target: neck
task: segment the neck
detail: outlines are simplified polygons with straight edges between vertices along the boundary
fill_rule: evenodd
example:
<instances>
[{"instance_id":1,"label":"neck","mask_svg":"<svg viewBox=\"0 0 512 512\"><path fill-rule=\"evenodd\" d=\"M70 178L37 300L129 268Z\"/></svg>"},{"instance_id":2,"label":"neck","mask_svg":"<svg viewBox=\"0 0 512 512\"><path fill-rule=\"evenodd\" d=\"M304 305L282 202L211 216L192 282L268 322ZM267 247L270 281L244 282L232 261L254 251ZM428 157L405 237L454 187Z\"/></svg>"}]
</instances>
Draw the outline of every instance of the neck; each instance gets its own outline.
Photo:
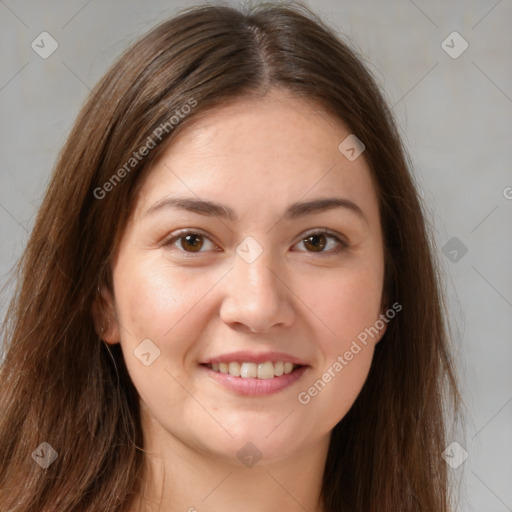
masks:
<instances>
[{"instance_id":1,"label":"neck","mask_svg":"<svg viewBox=\"0 0 512 512\"><path fill-rule=\"evenodd\" d=\"M146 462L141 493L136 497L130 512L155 512L163 510L167 512L198 512L218 510L242 510L252 512L285 510L289 512L324 512L320 499L323 474L329 442L329 434L299 452L278 461L261 460L252 467L246 467L236 459L203 451L173 436L154 421L144 431Z\"/></svg>"}]
</instances>

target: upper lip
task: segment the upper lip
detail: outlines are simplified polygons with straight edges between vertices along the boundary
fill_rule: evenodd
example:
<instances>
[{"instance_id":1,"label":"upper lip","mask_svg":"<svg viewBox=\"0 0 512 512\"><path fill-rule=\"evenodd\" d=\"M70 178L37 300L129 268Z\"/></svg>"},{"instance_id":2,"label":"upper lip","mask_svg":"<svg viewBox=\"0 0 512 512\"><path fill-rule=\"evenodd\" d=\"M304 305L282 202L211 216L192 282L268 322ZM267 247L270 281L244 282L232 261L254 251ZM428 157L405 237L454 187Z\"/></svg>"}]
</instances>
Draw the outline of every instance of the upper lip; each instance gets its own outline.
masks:
<instances>
[{"instance_id":1,"label":"upper lip","mask_svg":"<svg viewBox=\"0 0 512 512\"><path fill-rule=\"evenodd\" d=\"M281 352L260 352L238 351L227 354L224 354L210 358L202 362L202 364L208 364L226 362L224 363L235 362L244 362L263 363L269 361L276 361L291 362L297 365L301 365L306 366L308 363L292 355Z\"/></svg>"}]
</instances>

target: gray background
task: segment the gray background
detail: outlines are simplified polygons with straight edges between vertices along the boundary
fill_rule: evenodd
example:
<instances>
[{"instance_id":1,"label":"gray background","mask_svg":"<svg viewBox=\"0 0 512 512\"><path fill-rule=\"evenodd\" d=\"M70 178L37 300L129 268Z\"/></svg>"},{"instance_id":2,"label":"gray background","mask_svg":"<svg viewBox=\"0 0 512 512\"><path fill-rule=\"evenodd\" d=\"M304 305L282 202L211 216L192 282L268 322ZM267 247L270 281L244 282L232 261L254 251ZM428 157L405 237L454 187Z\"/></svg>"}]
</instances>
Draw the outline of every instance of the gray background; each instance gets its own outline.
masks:
<instances>
[{"instance_id":1,"label":"gray background","mask_svg":"<svg viewBox=\"0 0 512 512\"><path fill-rule=\"evenodd\" d=\"M509 270L512 252L511 223L512 201L511 144L512 84L512 1L503 0L451 2L416 0L362 1L309 0L308 5L336 29L348 36L376 75L394 111L413 162L413 169L429 212L444 273L459 369L469 416L465 431L454 431L449 440L456 441L470 454L467 460L449 474L462 482L458 511L512 512L512 375L509 368L512 360L512 278ZM0 286L6 284L11 267L21 254L58 153L88 92L121 51L155 24L195 2L173 1L27 1L0 0L0 163ZM30 46L42 31L48 31L60 46L51 56L44 60ZM470 46L457 58L450 57L440 45L454 30L460 33ZM0 297L0 313L4 313L11 289L7 286ZM462 46L447 39L455 52Z\"/></svg>"}]
</instances>

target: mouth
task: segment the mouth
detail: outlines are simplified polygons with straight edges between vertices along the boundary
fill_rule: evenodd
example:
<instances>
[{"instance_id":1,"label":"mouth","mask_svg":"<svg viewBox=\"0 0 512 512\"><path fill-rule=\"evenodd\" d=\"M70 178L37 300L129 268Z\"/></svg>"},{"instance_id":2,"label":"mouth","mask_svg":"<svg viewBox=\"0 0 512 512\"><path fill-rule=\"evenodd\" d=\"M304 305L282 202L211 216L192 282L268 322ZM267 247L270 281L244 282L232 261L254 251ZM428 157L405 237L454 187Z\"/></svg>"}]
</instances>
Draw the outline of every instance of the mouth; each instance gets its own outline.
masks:
<instances>
[{"instance_id":1,"label":"mouth","mask_svg":"<svg viewBox=\"0 0 512 512\"><path fill-rule=\"evenodd\" d=\"M242 361L232 361L228 362L221 362L203 363L198 366L204 370L206 375L230 391L240 395L251 396L272 394L287 388L301 378L310 366L293 363L289 361L267 361L258 363Z\"/></svg>"}]
</instances>

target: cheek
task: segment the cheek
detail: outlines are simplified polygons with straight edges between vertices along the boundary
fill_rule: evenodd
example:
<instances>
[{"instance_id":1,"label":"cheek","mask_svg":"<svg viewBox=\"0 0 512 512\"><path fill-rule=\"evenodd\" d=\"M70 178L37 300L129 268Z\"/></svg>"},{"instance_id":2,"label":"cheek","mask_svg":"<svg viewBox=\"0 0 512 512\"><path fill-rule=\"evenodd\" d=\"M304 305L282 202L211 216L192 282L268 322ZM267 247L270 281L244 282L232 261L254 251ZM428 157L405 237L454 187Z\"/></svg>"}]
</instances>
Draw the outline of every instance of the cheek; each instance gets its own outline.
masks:
<instances>
[{"instance_id":1,"label":"cheek","mask_svg":"<svg viewBox=\"0 0 512 512\"><path fill-rule=\"evenodd\" d=\"M139 362L133 359L133 352L143 340L150 339L158 348L160 355L156 361L162 365L162 361L170 361L175 371L181 374L187 354L190 349L190 340L200 336L208 316L204 308L208 303L208 293L219 279L214 275L196 268L197 272L185 271L173 267L165 262L150 259L133 262L127 259L119 261L114 270L114 276L117 318L120 329L122 347L129 369L137 370Z\"/></svg>"},{"instance_id":2,"label":"cheek","mask_svg":"<svg viewBox=\"0 0 512 512\"><path fill-rule=\"evenodd\" d=\"M377 264L341 270L330 278L317 282L314 293L309 292L307 304L320 321L317 336L318 348L322 354L321 362L301 389L298 399L299 403L310 410L312 414L322 416L325 426L334 427L348 411L358 396L368 376L378 335L375 325L379 318L382 292L382 268Z\"/></svg>"},{"instance_id":3,"label":"cheek","mask_svg":"<svg viewBox=\"0 0 512 512\"><path fill-rule=\"evenodd\" d=\"M194 280L192 287L190 277L185 272L179 272L149 258L138 262L120 261L114 272L115 291L118 319L121 324L125 326L128 336L143 337L153 336L159 340L175 328L174 327L187 312L191 311L201 292L202 286L207 287L208 280Z\"/></svg>"},{"instance_id":4,"label":"cheek","mask_svg":"<svg viewBox=\"0 0 512 512\"><path fill-rule=\"evenodd\" d=\"M307 297L307 305L324 325L323 335L319 336L319 340L324 340L325 344L324 349L329 351L342 349L346 343L355 338L366 329L374 325L381 312L382 282L382 273L378 265L376 266L362 266L358 269L343 269L317 281L313 289L309 286L302 291L302 296Z\"/></svg>"},{"instance_id":5,"label":"cheek","mask_svg":"<svg viewBox=\"0 0 512 512\"><path fill-rule=\"evenodd\" d=\"M198 335L202 331L198 316L201 312L200 299L211 286L209 278L190 280L190 275L148 259L135 262L126 258L118 261L113 272L117 319L120 331L120 343L128 372L143 402L153 405L152 409L169 411L178 414L179 404L185 404L189 397L179 383L184 381L185 372L184 362L190 347L190 338Z\"/></svg>"}]
</instances>

